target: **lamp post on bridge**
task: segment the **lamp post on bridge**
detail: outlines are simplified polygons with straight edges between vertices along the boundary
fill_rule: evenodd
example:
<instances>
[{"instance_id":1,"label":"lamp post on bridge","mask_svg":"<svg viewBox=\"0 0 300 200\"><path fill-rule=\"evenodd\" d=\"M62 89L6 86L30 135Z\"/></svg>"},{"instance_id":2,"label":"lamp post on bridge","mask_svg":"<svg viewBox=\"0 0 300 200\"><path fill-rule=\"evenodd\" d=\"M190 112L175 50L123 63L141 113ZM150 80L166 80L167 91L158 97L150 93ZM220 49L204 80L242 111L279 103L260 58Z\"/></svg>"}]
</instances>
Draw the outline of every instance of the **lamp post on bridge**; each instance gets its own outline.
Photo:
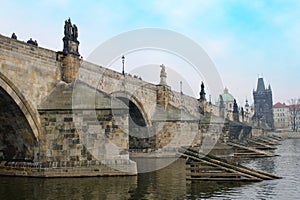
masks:
<instances>
[{"instance_id":1,"label":"lamp post on bridge","mask_svg":"<svg viewBox=\"0 0 300 200\"><path fill-rule=\"evenodd\" d=\"M182 87L182 81L180 81L180 94L183 94Z\"/></svg>"},{"instance_id":2,"label":"lamp post on bridge","mask_svg":"<svg viewBox=\"0 0 300 200\"><path fill-rule=\"evenodd\" d=\"M122 59L122 75L125 76L124 68L124 64L125 58L123 54Z\"/></svg>"}]
</instances>

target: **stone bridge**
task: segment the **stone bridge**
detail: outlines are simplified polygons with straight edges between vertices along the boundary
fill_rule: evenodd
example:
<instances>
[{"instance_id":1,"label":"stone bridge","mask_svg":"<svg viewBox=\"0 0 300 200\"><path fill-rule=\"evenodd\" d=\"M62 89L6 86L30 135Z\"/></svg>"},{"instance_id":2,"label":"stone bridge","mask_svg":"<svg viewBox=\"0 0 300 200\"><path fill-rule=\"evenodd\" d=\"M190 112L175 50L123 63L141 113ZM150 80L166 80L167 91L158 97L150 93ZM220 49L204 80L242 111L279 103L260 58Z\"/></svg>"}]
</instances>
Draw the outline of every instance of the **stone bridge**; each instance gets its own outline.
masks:
<instances>
[{"instance_id":1,"label":"stone bridge","mask_svg":"<svg viewBox=\"0 0 300 200\"><path fill-rule=\"evenodd\" d=\"M222 130L223 121L218 118L212 123L210 115L205 115L208 105L204 99L197 99L172 90L166 83L166 73L163 65L161 73L161 82L156 85L148 83L140 79L124 74L84 61L80 56L78 50L79 43L76 32L70 33L65 31L63 51L57 52L0 35L0 92L1 96L0 127L0 159L9 162L37 163L42 164L49 168L73 166L87 166L92 164L99 167L91 172L73 171L69 176L115 175L136 173L136 164L129 159L129 152L144 152L173 151L180 146L200 145L208 135L212 144L217 141ZM44 172L36 176L68 176L68 172ZM65 29L72 26L71 21L66 21ZM32 172L32 176L36 175Z\"/></svg>"}]
</instances>

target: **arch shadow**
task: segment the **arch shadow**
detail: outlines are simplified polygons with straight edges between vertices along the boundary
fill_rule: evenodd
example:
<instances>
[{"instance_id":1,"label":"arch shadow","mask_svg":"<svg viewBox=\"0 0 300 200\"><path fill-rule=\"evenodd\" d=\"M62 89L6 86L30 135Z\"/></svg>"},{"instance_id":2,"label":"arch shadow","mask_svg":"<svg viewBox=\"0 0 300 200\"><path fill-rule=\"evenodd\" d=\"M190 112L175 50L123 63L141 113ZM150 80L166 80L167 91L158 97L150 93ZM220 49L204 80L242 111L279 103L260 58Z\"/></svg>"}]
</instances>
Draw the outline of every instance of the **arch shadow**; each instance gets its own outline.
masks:
<instances>
[{"instance_id":1,"label":"arch shadow","mask_svg":"<svg viewBox=\"0 0 300 200\"><path fill-rule=\"evenodd\" d=\"M41 126L39 120L39 115L37 110L33 108L16 86L16 85L3 74L0 71L0 86L14 102L19 108L22 112L26 119L31 129L33 134L33 138L38 142L39 142L39 135L41 135L42 131Z\"/></svg>"},{"instance_id":2,"label":"arch shadow","mask_svg":"<svg viewBox=\"0 0 300 200\"><path fill-rule=\"evenodd\" d=\"M146 124L144 125L148 127L151 126L151 120L148 113L145 111L144 107L140 101L139 102L138 98L126 91L116 91L109 94L113 97L122 100L125 104L129 104L126 106L129 106L130 101L136 106L143 118ZM128 99L128 102L126 102L126 99Z\"/></svg>"}]
</instances>

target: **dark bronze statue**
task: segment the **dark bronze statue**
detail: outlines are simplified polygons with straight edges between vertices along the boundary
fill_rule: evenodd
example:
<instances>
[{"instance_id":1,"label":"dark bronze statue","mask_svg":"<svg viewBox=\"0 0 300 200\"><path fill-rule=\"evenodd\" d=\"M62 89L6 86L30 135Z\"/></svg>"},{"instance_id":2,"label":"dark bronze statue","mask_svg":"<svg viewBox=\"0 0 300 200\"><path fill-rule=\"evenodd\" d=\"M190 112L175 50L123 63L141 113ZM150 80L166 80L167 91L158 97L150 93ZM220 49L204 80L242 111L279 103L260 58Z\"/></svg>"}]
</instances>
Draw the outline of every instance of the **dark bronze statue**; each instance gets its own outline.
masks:
<instances>
[{"instance_id":1,"label":"dark bronze statue","mask_svg":"<svg viewBox=\"0 0 300 200\"><path fill-rule=\"evenodd\" d=\"M206 95L204 88L204 84L202 81L201 85L200 98L201 102L202 101L206 100L205 94Z\"/></svg>"},{"instance_id":2,"label":"dark bronze statue","mask_svg":"<svg viewBox=\"0 0 300 200\"><path fill-rule=\"evenodd\" d=\"M65 37L74 41L77 41L78 35L78 29L76 25L74 25L76 24L72 25L70 18L69 19L65 21L64 31Z\"/></svg>"},{"instance_id":3,"label":"dark bronze statue","mask_svg":"<svg viewBox=\"0 0 300 200\"><path fill-rule=\"evenodd\" d=\"M238 112L238 106L235 98L234 100L233 108L233 112L239 113Z\"/></svg>"},{"instance_id":4,"label":"dark bronze statue","mask_svg":"<svg viewBox=\"0 0 300 200\"><path fill-rule=\"evenodd\" d=\"M73 34L73 39L76 41L78 37L78 30L76 25L74 24L72 28Z\"/></svg>"},{"instance_id":5,"label":"dark bronze statue","mask_svg":"<svg viewBox=\"0 0 300 200\"><path fill-rule=\"evenodd\" d=\"M79 42L77 39L78 37L78 29L76 25L72 25L70 17L69 19L65 21L64 30L64 39L63 37L64 47L63 52L66 53L71 53L76 55L79 56L78 48Z\"/></svg>"},{"instance_id":6,"label":"dark bronze statue","mask_svg":"<svg viewBox=\"0 0 300 200\"><path fill-rule=\"evenodd\" d=\"M17 39L17 37L15 33L13 33L11 37L13 39Z\"/></svg>"}]
</instances>

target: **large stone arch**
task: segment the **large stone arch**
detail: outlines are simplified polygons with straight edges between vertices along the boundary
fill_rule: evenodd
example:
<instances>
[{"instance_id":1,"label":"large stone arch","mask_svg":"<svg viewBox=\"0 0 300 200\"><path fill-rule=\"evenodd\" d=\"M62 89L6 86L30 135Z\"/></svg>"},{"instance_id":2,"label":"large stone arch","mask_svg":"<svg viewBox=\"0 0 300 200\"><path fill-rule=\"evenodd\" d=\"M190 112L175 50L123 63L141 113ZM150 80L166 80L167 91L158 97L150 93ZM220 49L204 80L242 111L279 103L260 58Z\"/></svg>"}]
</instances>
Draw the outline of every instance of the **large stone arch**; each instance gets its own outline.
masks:
<instances>
[{"instance_id":1,"label":"large stone arch","mask_svg":"<svg viewBox=\"0 0 300 200\"><path fill-rule=\"evenodd\" d=\"M2 100L2 104L9 103L12 109L13 107L17 113L15 116L20 117L20 121L16 121L16 126L14 127L16 134L23 134L25 130L27 133L23 135L24 142L28 141L30 145L34 145L31 147L31 152L34 153L34 149L38 146L39 140L39 136L42 134L41 129L38 116L39 116L37 110L33 108L23 95L13 83L11 80L10 80L0 72L0 92ZM8 111L12 113L13 111L7 110L10 108L6 108L6 110L2 108L2 112L6 112ZM11 119L7 121L12 121ZM5 118L1 120L5 120Z\"/></svg>"},{"instance_id":2,"label":"large stone arch","mask_svg":"<svg viewBox=\"0 0 300 200\"><path fill-rule=\"evenodd\" d=\"M112 92L110 95L113 97L121 99L121 98L125 98L133 102L137 107L141 113L146 123L146 126L151 126L151 119L149 115L150 113L146 111L143 105L138 99L137 97L133 95L126 91L114 91L116 92Z\"/></svg>"},{"instance_id":3,"label":"large stone arch","mask_svg":"<svg viewBox=\"0 0 300 200\"><path fill-rule=\"evenodd\" d=\"M147 149L153 149L154 142L155 140L155 136L153 135L152 128L153 128L149 117L149 112L145 112L145 110L143 106L137 98L127 92L121 91L117 92L115 92L111 94L113 97L117 98L122 101L128 106L129 110L128 130L129 130L129 152L143 151Z\"/></svg>"}]
</instances>

